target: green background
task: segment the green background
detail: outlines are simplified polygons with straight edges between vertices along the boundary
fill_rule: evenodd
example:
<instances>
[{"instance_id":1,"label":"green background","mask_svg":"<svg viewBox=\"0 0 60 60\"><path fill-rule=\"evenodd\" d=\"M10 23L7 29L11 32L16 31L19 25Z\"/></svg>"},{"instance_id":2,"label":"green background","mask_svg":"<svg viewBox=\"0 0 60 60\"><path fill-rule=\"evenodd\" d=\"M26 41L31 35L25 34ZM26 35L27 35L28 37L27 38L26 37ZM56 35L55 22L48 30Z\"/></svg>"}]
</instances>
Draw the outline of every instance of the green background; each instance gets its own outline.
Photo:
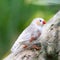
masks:
<instances>
[{"instance_id":1,"label":"green background","mask_svg":"<svg viewBox=\"0 0 60 60\"><path fill-rule=\"evenodd\" d=\"M60 10L60 4L49 4L51 5L47 4L48 5L45 4L39 5L37 1L37 4L32 3L34 2L34 0L29 3L29 2L26 1L28 0L0 0L0 60L1 60L1 58L5 57L9 52L10 48L11 48L14 42L22 31L28 26L35 17L41 17L45 19L47 22L52 16L53 18L54 14Z\"/></svg>"}]
</instances>

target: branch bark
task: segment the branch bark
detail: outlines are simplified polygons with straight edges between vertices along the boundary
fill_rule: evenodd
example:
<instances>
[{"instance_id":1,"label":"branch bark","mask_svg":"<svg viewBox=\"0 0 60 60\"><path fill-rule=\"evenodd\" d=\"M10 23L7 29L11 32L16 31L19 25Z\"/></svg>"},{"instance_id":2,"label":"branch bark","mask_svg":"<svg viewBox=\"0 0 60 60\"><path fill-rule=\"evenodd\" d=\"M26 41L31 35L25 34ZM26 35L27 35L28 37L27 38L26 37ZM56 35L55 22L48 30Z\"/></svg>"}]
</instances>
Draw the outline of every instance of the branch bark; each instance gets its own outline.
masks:
<instances>
[{"instance_id":1,"label":"branch bark","mask_svg":"<svg viewBox=\"0 0 60 60\"><path fill-rule=\"evenodd\" d=\"M47 23L43 28L42 35L38 38L39 39L32 43L34 43L39 44L37 43L41 44L41 50L38 51L34 50L24 50L23 52L19 53L18 52L15 56L13 53L10 54L5 58L2 60L60 60L60 11L58 11L56 15L47 22Z\"/></svg>"}]
</instances>

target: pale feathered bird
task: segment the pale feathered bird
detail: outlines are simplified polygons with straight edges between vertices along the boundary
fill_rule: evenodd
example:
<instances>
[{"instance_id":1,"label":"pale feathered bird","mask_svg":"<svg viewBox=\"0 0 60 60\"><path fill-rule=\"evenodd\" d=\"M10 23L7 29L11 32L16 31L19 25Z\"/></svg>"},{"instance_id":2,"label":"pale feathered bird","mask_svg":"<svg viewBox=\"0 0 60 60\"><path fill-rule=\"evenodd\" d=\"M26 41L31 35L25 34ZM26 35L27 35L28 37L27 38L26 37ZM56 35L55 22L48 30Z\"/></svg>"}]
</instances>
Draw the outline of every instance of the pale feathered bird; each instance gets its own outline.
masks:
<instances>
[{"instance_id":1,"label":"pale feathered bird","mask_svg":"<svg viewBox=\"0 0 60 60\"><path fill-rule=\"evenodd\" d=\"M33 41L37 40L37 38L41 35L44 23L45 24L46 24L45 20L41 18L37 18L33 19L32 23L20 34L18 38L15 42L11 49L12 52L14 53L20 51L24 48L28 47L28 45L27 44L31 43ZM29 42L27 42L27 41L28 41ZM22 42L23 42L23 43L22 44Z\"/></svg>"}]
</instances>

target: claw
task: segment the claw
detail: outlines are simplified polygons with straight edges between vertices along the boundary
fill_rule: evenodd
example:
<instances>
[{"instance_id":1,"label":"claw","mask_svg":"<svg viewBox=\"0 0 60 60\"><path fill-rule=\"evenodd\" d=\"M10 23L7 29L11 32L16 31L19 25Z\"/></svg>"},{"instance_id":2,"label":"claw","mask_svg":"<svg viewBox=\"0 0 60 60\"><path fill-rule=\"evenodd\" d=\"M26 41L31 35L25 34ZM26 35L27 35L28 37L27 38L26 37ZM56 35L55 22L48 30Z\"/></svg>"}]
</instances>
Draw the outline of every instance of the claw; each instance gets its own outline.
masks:
<instances>
[{"instance_id":1,"label":"claw","mask_svg":"<svg viewBox=\"0 0 60 60\"><path fill-rule=\"evenodd\" d=\"M33 45L32 48L38 50L39 50L41 49L42 48L36 45Z\"/></svg>"},{"instance_id":2,"label":"claw","mask_svg":"<svg viewBox=\"0 0 60 60\"><path fill-rule=\"evenodd\" d=\"M24 44L23 48L27 48L29 46L25 45Z\"/></svg>"}]
</instances>

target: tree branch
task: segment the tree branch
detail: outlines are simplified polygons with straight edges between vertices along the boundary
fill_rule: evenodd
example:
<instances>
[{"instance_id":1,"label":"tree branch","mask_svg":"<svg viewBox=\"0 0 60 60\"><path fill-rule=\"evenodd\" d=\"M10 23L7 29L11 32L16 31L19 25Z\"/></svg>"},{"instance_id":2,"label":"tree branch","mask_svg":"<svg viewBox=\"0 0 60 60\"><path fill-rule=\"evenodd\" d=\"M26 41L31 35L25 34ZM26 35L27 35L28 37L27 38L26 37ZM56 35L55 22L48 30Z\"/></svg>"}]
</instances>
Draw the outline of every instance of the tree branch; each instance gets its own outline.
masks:
<instances>
[{"instance_id":1,"label":"tree branch","mask_svg":"<svg viewBox=\"0 0 60 60\"><path fill-rule=\"evenodd\" d=\"M34 50L24 50L23 52L19 53L18 52L15 56L13 53L10 54L5 58L2 60L60 60L60 11L58 12L57 13L57 14L47 22L47 23L43 28L42 35L38 38L39 39L34 42L33 43L33 44L37 44L40 43L41 45L41 50L38 51ZM31 47L31 46L30 45L30 47Z\"/></svg>"}]
</instances>

